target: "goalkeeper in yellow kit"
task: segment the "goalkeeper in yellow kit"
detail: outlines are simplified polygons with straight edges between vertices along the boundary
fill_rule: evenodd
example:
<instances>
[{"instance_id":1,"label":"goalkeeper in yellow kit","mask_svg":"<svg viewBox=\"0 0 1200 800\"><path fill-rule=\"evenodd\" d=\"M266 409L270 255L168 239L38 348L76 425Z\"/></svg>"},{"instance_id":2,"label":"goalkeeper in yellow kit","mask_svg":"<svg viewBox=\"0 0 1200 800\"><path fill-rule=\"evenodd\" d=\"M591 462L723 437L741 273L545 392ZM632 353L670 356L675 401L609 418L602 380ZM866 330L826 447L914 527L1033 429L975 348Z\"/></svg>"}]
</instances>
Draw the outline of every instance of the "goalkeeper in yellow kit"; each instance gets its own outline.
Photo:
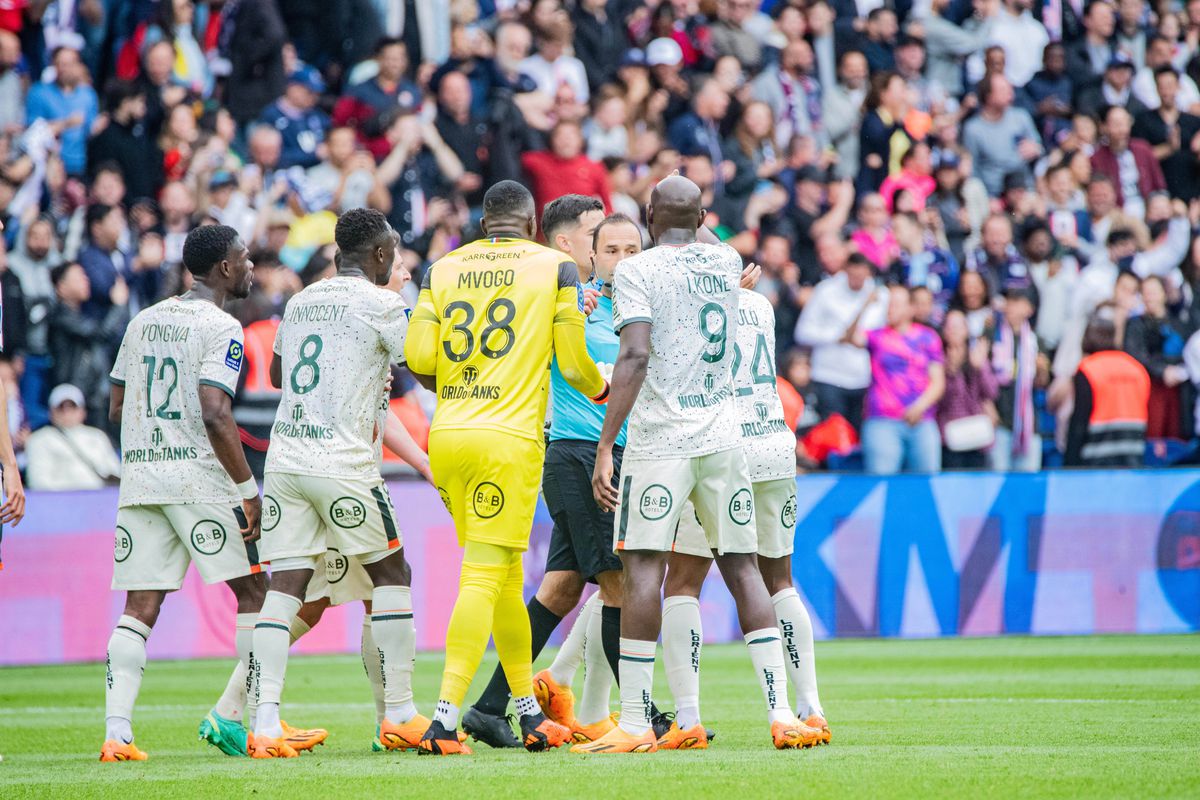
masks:
<instances>
[{"instance_id":1,"label":"goalkeeper in yellow kit","mask_svg":"<svg viewBox=\"0 0 1200 800\"><path fill-rule=\"evenodd\" d=\"M599 404L607 399L608 385L587 353L577 265L557 252L534 242L536 223L534 200L524 185L503 180L485 193L482 227L486 237L444 256L427 270L410 324L405 353L410 370L439 397L429 440L430 463L437 488L452 517L464 552L459 595L450 620L446 646L446 666L434 720L419 744L422 751L437 754L470 753L456 738L460 707L491 635L493 639L519 714L523 743L529 751L556 747L570 739L569 729L546 719L533 695L530 625L524 602L522 556L528 544L540 484L544 454L543 426L547 403L550 359L556 356L563 375L570 385Z\"/></svg>"}]
</instances>

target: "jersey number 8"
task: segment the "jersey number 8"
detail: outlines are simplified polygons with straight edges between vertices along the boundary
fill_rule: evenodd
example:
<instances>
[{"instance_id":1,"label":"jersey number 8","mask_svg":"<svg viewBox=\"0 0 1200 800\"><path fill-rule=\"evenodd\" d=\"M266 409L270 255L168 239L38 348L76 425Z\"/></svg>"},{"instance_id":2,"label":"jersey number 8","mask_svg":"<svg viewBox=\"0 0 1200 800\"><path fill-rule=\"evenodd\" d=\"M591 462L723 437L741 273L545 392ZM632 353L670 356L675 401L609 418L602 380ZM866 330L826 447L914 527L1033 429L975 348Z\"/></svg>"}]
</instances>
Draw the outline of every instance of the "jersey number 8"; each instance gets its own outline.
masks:
<instances>
[{"instance_id":1,"label":"jersey number 8","mask_svg":"<svg viewBox=\"0 0 1200 800\"><path fill-rule=\"evenodd\" d=\"M511 326L515 318L516 310L515 304L511 300L499 297L488 305L485 314L488 322L479 335L479 352L484 356L491 359L499 359L506 355L512 348L515 343L515 334ZM457 350L452 347L452 339L442 341L443 350L447 358L456 363L466 361L475 349L475 338L470 326L475 321L476 313L474 306L465 301L459 300L447 304L442 316L452 322L452 332L462 335L463 345L462 350ZM504 334L503 346L497 349L490 346L494 334ZM462 312L463 318L461 322L453 323L453 318L458 312Z\"/></svg>"}]
</instances>

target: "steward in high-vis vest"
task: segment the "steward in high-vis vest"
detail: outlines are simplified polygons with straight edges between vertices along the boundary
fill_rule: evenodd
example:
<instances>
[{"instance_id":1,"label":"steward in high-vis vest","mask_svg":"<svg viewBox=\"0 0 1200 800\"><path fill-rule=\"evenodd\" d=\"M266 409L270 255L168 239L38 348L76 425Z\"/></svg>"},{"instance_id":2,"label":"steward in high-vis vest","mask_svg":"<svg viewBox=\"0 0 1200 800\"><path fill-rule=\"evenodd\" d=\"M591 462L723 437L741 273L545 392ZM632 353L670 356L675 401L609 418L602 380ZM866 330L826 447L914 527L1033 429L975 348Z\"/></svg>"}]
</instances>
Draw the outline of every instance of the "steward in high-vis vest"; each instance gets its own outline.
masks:
<instances>
[{"instance_id":1,"label":"steward in high-vis vest","mask_svg":"<svg viewBox=\"0 0 1200 800\"><path fill-rule=\"evenodd\" d=\"M1069 423L1064 465L1078 467L1138 467L1143 466L1151 380L1145 368L1133 357L1117 349L1114 323L1102 306L1089 322L1082 341L1084 357L1074 378L1074 407Z\"/></svg>"},{"instance_id":2,"label":"steward in high-vis vest","mask_svg":"<svg viewBox=\"0 0 1200 800\"><path fill-rule=\"evenodd\" d=\"M244 329L245 357L241 384L235 400L233 412L247 460L256 478L262 480L266 454L271 430L282 394L282 390L272 385L269 374L275 335L280 322L277 318L255 321Z\"/></svg>"}]
</instances>

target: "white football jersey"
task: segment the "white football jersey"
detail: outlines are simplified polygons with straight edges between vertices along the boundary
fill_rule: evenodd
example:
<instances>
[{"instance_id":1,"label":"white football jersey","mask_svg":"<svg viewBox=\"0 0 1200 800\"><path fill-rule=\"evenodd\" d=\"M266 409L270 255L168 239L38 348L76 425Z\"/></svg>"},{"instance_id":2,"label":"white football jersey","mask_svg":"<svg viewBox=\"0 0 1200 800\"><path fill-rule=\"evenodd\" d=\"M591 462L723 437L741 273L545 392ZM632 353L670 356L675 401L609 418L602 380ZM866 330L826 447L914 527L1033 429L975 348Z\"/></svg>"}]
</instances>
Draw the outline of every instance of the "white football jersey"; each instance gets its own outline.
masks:
<instances>
[{"instance_id":1,"label":"white football jersey","mask_svg":"<svg viewBox=\"0 0 1200 800\"><path fill-rule=\"evenodd\" d=\"M743 448L752 482L794 477L796 438L784 420L782 403L778 393L775 364L775 320L773 308L764 296L752 290L742 289L740 293L737 334L733 364L733 370L738 418Z\"/></svg>"},{"instance_id":2,"label":"white football jersey","mask_svg":"<svg viewBox=\"0 0 1200 800\"><path fill-rule=\"evenodd\" d=\"M373 285L361 278L339 276L311 285L288 301L273 347L281 359L283 392L270 439L265 471L334 477L369 478L380 475L374 436L390 362L402 363L409 311L398 293Z\"/></svg>"},{"instance_id":3,"label":"white football jersey","mask_svg":"<svg viewBox=\"0 0 1200 800\"><path fill-rule=\"evenodd\" d=\"M236 486L220 464L205 431L199 396L199 385L212 385L234 396L244 356L242 328L234 318L207 300L169 298L138 313L128 326L109 378L113 383L125 387L121 426L122 466L119 506L139 505L214 503L241 504Z\"/></svg>"},{"instance_id":4,"label":"white football jersey","mask_svg":"<svg viewBox=\"0 0 1200 800\"><path fill-rule=\"evenodd\" d=\"M614 276L613 319L616 332L635 321L652 323L650 357L645 381L631 413L626 458L683 458L696 457L739 447L741 442L734 399L732 368L737 333L739 282L743 264L740 255L726 244L693 243L685 246L656 246L621 262Z\"/></svg>"}]
</instances>

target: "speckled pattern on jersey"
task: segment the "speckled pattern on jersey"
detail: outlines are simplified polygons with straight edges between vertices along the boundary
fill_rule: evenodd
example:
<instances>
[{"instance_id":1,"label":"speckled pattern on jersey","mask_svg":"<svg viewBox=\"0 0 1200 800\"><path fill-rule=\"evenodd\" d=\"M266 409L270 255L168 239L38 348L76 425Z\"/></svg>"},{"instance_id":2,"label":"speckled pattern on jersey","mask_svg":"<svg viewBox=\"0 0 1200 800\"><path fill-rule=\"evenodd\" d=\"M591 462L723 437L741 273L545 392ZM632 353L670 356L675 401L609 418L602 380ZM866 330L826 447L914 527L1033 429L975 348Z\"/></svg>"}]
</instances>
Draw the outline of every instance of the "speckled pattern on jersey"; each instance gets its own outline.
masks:
<instances>
[{"instance_id":1,"label":"speckled pattern on jersey","mask_svg":"<svg viewBox=\"0 0 1200 800\"><path fill-rule=\"evenodd\" d=\"M786 424L776 382L775 355L775 320L773 308L764 296L752 290L741 289L739 298L737 335L733 369L740 433L751 480L755 483L772 479L795 477L795 435Z\"/></svg>"},{"instance_id":2,"label":"speckled pattern on jersey","mask_svg":"<svg viewBox=\"0 0 1200 800\"><path fill-rule=\"evenodd\" d=\"M275 339L274 350L281 357L283 393L272 431L265 470L272 472L366 479L380 474L373 435L390 363L402 362L409 312L398 294L357 277L337 277L310 285L289 301Z\"/></svg>"},{"instance_id":3,"label":"speckled pattern on jersey","mask_svg":"<svg viewBox=\"0 0 1200 800\"><path fill-rule=\"evenodd\" d=\"M234 318L207 300L170 298L140 312L129 324L109 378L125 388L121 432L123 460L119 505L217 503L235 505L240 502L236 487L216 458L203 424L199 395L200 384L216 386L233 397L244 357L242 328Z\"/></svg>"},{"instance_id":4,"label":"speckled pattern on jersey","mask_svg":"<svg viewBox=\"0 0 1200 800\"><path fill-rule=\"evenodd\" d=\"M614 277L614 328L618 331L631 322L652 323L650 357L645 382L631 414L626 459L694 457L740 447L732 374L738 318L738 287L742 265L741 257L731 246L694 243L684 246L655 246L622 262Z\"/></svg>"}]
</instances>

